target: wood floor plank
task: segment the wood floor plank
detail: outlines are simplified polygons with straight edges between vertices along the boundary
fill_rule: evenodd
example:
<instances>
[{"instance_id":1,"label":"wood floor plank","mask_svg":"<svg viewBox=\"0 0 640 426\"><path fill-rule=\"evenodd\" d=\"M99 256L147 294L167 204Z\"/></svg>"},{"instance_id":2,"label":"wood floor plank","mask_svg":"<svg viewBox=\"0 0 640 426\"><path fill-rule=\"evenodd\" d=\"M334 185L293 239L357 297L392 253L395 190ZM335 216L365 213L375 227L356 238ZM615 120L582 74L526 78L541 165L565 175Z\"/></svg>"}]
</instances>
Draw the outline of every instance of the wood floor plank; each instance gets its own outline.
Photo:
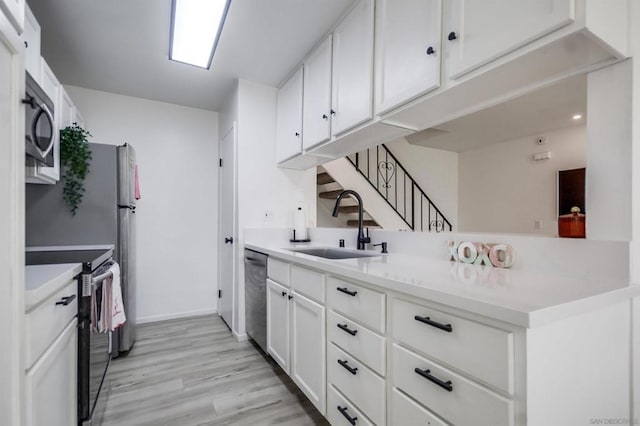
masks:
<instances>
[{"instance_id":1,"label":"wood floor plank","mask_svg":"<svg viewBox=\"0 0 640 426\"><path fill-rule=\"evenodd\" d=\"M328 423L285 373L270 359L249 342L238 342L220 318L214 315L145 324L138 327L138 340L128 356L112 360L109 372L109 396L102 426L159 426L290 425L328 425Z\"/></svg>"}]
</instances>

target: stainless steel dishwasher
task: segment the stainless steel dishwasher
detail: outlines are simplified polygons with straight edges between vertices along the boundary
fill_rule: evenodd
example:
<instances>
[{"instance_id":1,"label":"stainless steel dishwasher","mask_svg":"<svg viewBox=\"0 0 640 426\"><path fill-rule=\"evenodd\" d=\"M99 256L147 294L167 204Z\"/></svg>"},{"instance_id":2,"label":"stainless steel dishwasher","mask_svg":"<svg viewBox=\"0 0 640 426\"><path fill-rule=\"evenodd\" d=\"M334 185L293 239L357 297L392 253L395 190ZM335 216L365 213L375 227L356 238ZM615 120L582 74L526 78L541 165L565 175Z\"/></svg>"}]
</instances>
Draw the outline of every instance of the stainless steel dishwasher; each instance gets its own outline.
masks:
<instances>
[{"instance_id":1,"label":"stainless steel dishwasher","mask_svg":"<svg viewBox=\"0 0 640 426\"><path fill-rule=\"evenodd\" d=\"M263 351L267 352L267 332L266 323L267 319L266 312L266 291L267 269L267 255L249 249L245 249L245 295L246 307L245 311L246 327L247 334L261 347Z\"/></svg>"}]
</instances>

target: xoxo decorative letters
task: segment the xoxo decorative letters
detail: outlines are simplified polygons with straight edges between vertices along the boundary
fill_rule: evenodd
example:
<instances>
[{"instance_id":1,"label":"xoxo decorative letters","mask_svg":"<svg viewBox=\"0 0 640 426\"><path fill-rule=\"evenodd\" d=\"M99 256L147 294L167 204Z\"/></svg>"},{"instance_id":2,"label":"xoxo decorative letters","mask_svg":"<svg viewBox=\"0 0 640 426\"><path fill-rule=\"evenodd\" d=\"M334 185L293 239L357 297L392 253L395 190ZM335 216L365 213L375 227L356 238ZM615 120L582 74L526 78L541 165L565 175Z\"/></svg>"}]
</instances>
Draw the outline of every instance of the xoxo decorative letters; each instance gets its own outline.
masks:
<instances>
[{"instance_id":1,"label":"xoxo decorative letters","mask_svg":"<svg viewBox=\"0 0 640 426\"><path fill-rule=\"evenodd\" d=\"M516 253L510 245L506 244L487 244L480 242L463 242L447 241L451 258L450 260L467 264L484 265L502 268L509 268L516 262Z\"/></svg>"}]
</instances>

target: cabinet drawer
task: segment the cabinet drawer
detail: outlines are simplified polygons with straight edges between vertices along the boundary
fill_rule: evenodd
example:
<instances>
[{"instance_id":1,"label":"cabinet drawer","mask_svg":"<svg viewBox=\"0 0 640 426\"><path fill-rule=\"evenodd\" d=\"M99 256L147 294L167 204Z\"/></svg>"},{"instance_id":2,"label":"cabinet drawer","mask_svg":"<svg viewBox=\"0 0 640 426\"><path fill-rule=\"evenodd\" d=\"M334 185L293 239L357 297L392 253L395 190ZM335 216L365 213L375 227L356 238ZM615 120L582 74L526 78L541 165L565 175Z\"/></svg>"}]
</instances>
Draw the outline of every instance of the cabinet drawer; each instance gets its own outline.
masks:
<instances>
[{"instance_id":1,"label":"cabinet drawer","mask_svg":"<svg viewBox=\"0 0 640 426\"><path fill-rule=\"evenodd\" d=\"M412 347L448 365L466 372L480 380L512 394L514 390L514 340L513 333L468 320L434 309L398 299L392 299L392 332L395 339Z\"/></svg>"},{"instance_id":2,"label":"cabinet drawer","mask_svg":"<svg viewBox=\"0 0 640 426\"><path fill-rule=\"evenodd\" d=\"M377 331L381 332L385 332L385 295L383 294L337 278L331 277L328 280L327 303L330 307L347 316L353 318Z\"/></svg>"},{"instance_id":3,"label":"cabinet drawer","mask_svg":"<svg viewBox=\"0 0 640 426\"><path fill-rule=\"evenodd\" d=\"M361 363L334 345L328 345L327 366L328 382L333 385L339 390L369 418L376 424L380 425L384 424L385 414L385 381ZM353 371L349 371L347 367Z\"/></svg>"},{"instance_id":4,"label":"cabinet drawer","mask_svg":"<svg viewBox=\"0 0 640 426\"><path fill-rule=\"evenodd\" d=\"M302 268L292 265L291 268L291 288L297 292L320 302L325 302L325 278L324 274Z\"/></svg>"},{"instance_id":5,"label":"cabinet drawer","mask_svg":"<svg viewBox=\"0 0 640 426\"><path fill-rule=\"evenodd\" d=\"M394 344L392 352L392 369L393 385L397 387L450 423L464 425L493 426L514 425L514 409L512 401L494 393L459 375Z\"/></svg>"},{"instance_id":6,"label":"cabinet drawer","mask_svg":"<svg viewBox=\"0 0 640 426\"><path fill-rule=\"evenodd\" d=\"M390 412L390 424L394 425L411 426L447 426L447 424L439 419L432 413L394 388L392 392Z\"/></svg>"},{"instance_id":7,"label":"cabinet drawer","mask_svg":"<svg viewBox=\"0 0 640 426\"><path fill-rule=\"evenodd\" d=\"M280 284L289 287L289 264L269 257L267 261L267 271L268 277Z\"/></svg>"},{"instance_id":8,"label":"cabinet drawer","mask_svg":"<svg viewBox=\"0 0 640 426\"><path fill-rule=\"evenodd\" d=\"M327 398L328 398L327 417L331 425L338 426L362 425L367 426L374 426L360 411L337 391L334 386L329 386Z\"/></svg>"},{"instance_id":9,"label":"cabinet drawer","mask_svg":"<svg viewBox=\"0 0 640 426\"><path fill-rule=\"evenodd\" d=\"M329 340L365 364L379 374L384 376L386 372L386 352L385 343L386 339L358 324L332 311L328 311L327 334Z\"/></svg>"},{"instance_id":10,"label":"cabinet drawer","mask_svg":"<svg viewBox=\"0 0 640 426\"><path fill-rule=\"evenodd\" d=\"M42 303L38 305L26 314L26 324L25 328L26 338L26 359L25 368L30 368L35 362L73 319L77 314L77 281L74 280ZM67 305L62 304L56 305L57 302L61 302L68 297L74 297Z\"/></svg>"}]
</instances>

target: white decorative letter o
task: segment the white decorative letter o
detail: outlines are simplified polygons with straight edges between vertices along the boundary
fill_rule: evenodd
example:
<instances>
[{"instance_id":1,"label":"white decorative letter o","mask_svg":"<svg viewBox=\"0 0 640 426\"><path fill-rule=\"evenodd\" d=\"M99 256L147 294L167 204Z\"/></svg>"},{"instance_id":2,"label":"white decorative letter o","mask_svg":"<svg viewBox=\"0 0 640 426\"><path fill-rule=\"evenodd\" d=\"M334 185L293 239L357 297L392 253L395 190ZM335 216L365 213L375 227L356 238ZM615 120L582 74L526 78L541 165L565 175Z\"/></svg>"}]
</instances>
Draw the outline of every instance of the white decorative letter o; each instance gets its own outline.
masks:
<instances>
[{"instance_id":1,"label":"white decorative letter o","mask_svg":"<svg viewBox=\"0 0 640 426\"><path fill-rule=\"evenodd\" d=\"M473 263L477 259L478 253L476 246L472 243L468 242L464 242L459 245L457 250L458 254L459 260L464 263Z\"/></svg>"}]
</instances>

